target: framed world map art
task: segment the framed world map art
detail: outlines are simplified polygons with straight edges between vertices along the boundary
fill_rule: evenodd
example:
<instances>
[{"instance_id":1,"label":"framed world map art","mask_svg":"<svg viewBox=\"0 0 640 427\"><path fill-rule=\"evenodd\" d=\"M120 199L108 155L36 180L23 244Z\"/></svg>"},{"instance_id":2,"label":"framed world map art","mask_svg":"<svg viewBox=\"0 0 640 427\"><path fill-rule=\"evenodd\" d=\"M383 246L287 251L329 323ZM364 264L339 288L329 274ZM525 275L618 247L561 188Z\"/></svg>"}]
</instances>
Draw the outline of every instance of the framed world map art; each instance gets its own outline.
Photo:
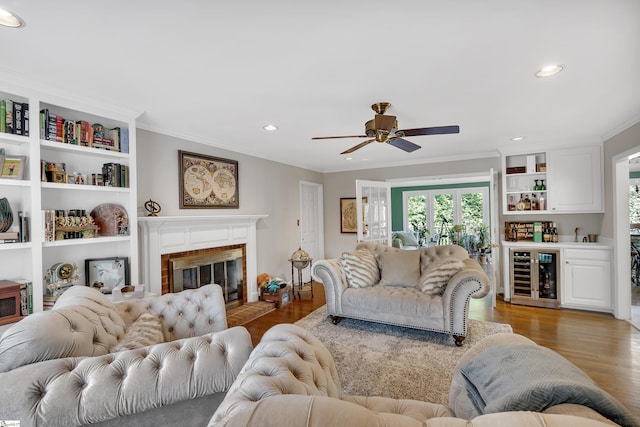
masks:
<instances>
[{"instance_id":1,"label":"framed world map art","mask_svg":"<svg viewBox=\"0 0 640 427\"><path fill-rule=\"evenodd\" d=\"M179 150L180 196L180 209L197 208L239 208L238 165L237 161L199 154Z\"/></svg>"}]
</instances>

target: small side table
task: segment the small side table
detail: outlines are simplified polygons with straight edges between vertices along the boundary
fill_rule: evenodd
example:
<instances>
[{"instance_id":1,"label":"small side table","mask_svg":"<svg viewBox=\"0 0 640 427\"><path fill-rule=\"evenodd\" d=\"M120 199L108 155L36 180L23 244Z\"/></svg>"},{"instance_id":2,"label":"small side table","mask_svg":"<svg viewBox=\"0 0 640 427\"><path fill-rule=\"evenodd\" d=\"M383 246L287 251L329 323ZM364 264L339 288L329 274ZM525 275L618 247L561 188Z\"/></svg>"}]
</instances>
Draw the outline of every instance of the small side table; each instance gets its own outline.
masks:
<instances>
[{"instance_id":1,"label":"small side table","mask_svg":"<svg viewBox=\"0 0 640 427\"><path fill-rule=\"evenodd\" d=\"M308 263L305 267L299 268L294 264L301 262L298 260L288 259L291 264L292 288L294 300L296 295L297 290L298 299L302 298L301 297L301 292L310 291L312 299L313 297L313 281L311 277L311 268L313 259L309 258ZM309 266L310 276L310 281L308 285L305 285L303 281L303 270ZM298 269L297 270L297 285L294 273L294 268Z\"/></svg>"}]
</instances>

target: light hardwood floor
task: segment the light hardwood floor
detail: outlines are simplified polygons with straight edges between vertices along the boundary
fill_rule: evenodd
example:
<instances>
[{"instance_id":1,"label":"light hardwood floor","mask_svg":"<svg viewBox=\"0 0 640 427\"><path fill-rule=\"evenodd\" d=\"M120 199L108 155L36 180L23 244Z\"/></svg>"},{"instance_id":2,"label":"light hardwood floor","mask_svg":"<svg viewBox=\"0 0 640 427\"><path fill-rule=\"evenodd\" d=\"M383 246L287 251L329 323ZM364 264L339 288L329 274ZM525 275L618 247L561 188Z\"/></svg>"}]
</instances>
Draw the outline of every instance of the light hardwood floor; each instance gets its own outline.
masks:
<instances>
[{"instance_id":1,"label":"light hardwood floor","mask_svg":"<svg viewBox=\"0 0 640 427\"><path fill-rule=\"evenodd\" d=\"M491 308L489 296L479 300L471 299L470 310L470 318L510 324L514 331L558 352L572 362L586 373L605 390L616 398L636 414L640 414L640 332L627 322L616 320L612 315L575 310L560 310L512 305L499 300L495 309ZM255 346L269 328L280 323L293 323L325 304L324 290L321 284L314 284L314 298L309 296L295 300L286 306L244 325L250 332Z\"/></svg>"}]
</instances>

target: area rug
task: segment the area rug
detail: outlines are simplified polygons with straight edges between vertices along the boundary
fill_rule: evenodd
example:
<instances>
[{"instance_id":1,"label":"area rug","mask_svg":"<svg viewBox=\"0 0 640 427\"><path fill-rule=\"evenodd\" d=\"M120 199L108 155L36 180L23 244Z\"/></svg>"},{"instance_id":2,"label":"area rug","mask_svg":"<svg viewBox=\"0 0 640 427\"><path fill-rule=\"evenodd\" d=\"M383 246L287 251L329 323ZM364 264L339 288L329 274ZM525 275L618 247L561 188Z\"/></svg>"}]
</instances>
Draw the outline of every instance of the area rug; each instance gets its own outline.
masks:
<instances>
[{"instance_id":1,"label":"area rug","mask_svg":"<svg viewBox=\"0 0 640 427\"><path fill-rule=\"evenodd\" d=\"M343 393L350 395L373 396L383 396L401 399L414 399L448 405L448 393L455 365L467 349L485 337L496 333L513 332L510 325L483 321L469 320L468 334L463 347L456 347L453 338L449 335L350 319L345 319L337 325L332 324L326 313L325 305L295 323L311 332L326 345L334 358L341 382Z\"/></svg>"}]
</instances>

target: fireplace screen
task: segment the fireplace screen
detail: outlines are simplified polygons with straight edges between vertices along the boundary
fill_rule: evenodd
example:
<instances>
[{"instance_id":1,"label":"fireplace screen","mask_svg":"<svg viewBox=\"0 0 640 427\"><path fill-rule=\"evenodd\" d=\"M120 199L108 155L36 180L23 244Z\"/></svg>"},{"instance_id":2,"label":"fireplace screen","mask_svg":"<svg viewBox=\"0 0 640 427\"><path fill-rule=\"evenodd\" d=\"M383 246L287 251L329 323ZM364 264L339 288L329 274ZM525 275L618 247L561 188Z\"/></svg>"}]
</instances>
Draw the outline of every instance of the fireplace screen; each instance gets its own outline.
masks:
<instances>
[{"instance_id":1,"label":"fireplace screen","mask_svg":"<svg viewBox=\"0 0 640 427\"><path fill-rule=\"evenodd\" d=\"M169 259L170 273L170 292L179 292L185 289L194 289L212 283L219 284L222 288L227 306L241 304L243 300L243 256L242 249L230 249L211 254L203 255L183 256Z\"/></svg>"}]
</instances>

